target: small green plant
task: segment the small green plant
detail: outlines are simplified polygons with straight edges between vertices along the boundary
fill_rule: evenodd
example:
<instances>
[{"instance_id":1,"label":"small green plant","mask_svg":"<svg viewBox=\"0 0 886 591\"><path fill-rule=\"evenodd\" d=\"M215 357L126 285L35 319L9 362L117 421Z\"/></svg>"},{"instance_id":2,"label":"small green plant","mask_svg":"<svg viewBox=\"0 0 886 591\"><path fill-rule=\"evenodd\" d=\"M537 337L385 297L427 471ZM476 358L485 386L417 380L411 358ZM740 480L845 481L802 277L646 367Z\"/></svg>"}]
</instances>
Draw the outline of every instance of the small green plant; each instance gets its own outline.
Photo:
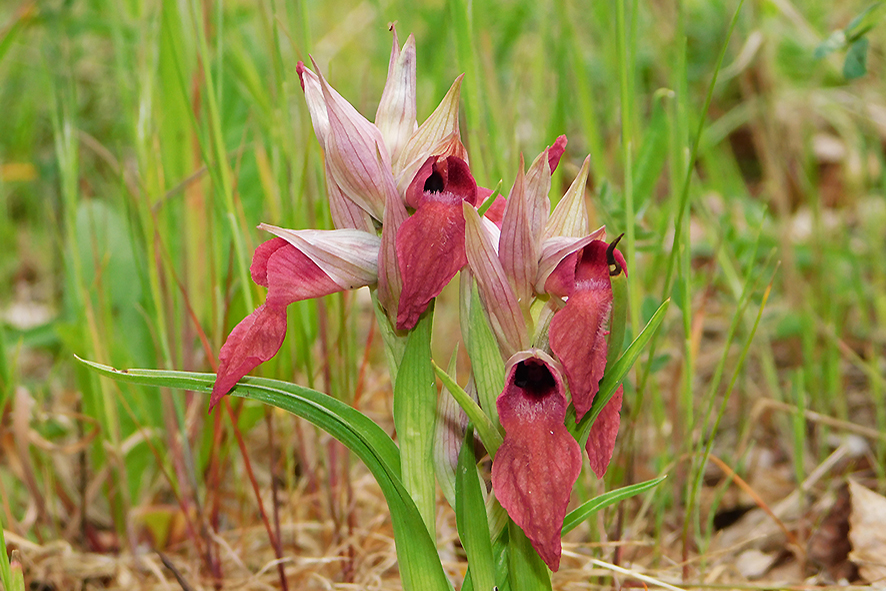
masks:
<instances>
[{"instance_id":1,"label":"small green plant","mask_svg":"<svg viewBox=\"0 0 886 591\"><path fill-rule=\"evenodd\" d=\"M843 75L848 80L859 78L867 74L867 59L869 44L867 33L875 26L886 17L886 2L879 1L873 4L856 16L846 28L835 31L815 49L815 59L821 59L834 52L846 49L846 54L843 67Z\"/></svg>"},{"instance_id":2,"label":"small green plant","mask_svg":"<svg viewBox=\"0 0 886 591\"><path fill-rule=\"evenodd\" d=\"M374 124L358 113L323 77L300 62L297 69L318 140L325 154L329 208L336 230L291 230L265 224L259 227L276 236L256 249L249 272L254 282L268 289L265 301L235 327L220 350L217 375L147 370L118 371L88 361L89 366L116 380L210 392L212 409L228 394L259 400L302 416L336 437L365 462L384 492L392 517L404 589L451 589L436 548L436 484L449 491L470 568L463 588L550 589L550 572L560 568L561 535L606 505L654 487L662 478L624 488L590 500L567 515L567 507L586 454L593 473L602 479L614 453L623 395L622 381L661 323L670 301L664 301L632 343L624 349L628 297L626 261L613 242L605 241L605 229L591 230L584 196L590 159L551 212L551 177L568 145L561 135L524 172L522 162L507 199L477 184L459 133L459 76L433 114L421 126L416 125L416 48L412 35L401 48L395 32L388 77ZM393 416L397 434L396 443L369 418L335 398L294 384L245 376L280 350L287 328L287 307L292 303L365 286L370 287L394 387ZM430 345L435 297L460 272L462 335L472 364L471 396L432 361ZM444 421L438 414L437 375L463 411L463 420ZM490 492L482 483L473 441L475 432L492 463ZM464 441L454 458L444 452L444 441L453 435Z\"/></svg>"}]
</instances>

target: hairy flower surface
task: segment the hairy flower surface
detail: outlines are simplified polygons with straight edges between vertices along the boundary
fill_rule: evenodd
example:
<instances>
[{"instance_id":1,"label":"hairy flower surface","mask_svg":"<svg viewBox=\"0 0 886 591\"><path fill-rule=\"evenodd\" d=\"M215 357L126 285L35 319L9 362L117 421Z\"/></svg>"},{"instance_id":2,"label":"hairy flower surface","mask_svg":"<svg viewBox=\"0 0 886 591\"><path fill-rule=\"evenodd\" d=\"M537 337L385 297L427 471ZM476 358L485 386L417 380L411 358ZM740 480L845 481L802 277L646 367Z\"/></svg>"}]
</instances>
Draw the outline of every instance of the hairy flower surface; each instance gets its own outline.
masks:
<instances>
[{"instance_id":1,"label":"hairy flower surface","mask_svg":"<svg viewBox=\"0 0 886 591\"><path fill-rule=\"evenodd\" d=\"M568 298L565 307L555 314L550 325L549 340L551 349L563 365L570 388L577 419L581 419L591 408L607 364L609 331L613 296L610 278L610 256L619 267L619 272L626 269L625 260L618 250L603 241L595 240L563 261L547 281L550 292ZM594 472L599 478L604 475L612 456L619 423L619 413L622 402L622 389L618 390L594 423L586 448Z\"/></svg>"},{"instance_id":2,"label":"hairy flower surface","mask_svg":"<svg viewBox=\"0 0 886 591\"><path fill-rule=\"evenodd\" d=\"M516 354L508 363L505 387L497 402L499 416L506 433L503 443L496 453L492 469L492 483L497 498L513 520L521 527L541 557L551 570L558 570L561 552L561 531L572 488L581 471L581 448L564 426L567 404L564 385L556 362L539 349Z\"/></svg>"}]
</instances>

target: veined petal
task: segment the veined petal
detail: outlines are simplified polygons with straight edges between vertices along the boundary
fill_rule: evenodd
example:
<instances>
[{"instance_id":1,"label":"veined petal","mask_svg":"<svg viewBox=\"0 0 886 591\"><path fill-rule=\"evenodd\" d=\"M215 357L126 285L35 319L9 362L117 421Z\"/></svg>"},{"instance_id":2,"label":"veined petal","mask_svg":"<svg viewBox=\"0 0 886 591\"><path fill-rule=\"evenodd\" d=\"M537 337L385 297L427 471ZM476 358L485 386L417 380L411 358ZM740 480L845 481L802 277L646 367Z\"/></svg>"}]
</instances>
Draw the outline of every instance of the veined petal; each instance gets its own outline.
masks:
<instances>
[{"instance_id":1,"label":"veined petal","mask_svg":"<svg viewBox=\"0 0 886 591\"><path fill-rule=\"evenodd\" d=\"M538 271L542 233L550 211L550 202L548 197L551 181L551 172L549 154L552 148L547 148L536 159L524 178L522 157L519 171L507 203L502 224L501 240L499 244L499 256L506 274L511 283L522 309L526 311L531 303L533 288ZM566 136L561 136L562 146L557 144L561 155ZM554 159L559 163L559 155Z\"/></svg>"},{"instance_id":2,"label":"veined petal","mask_svg":"<svg viewBox=\"0 0 886 591\"><path fill-rule=\"evenodd\" d=\"M573 237L577 238L587 235L589 230L587 205L585 199L585 190L589 173L590 155L585 160L578 174L569 188L552 213L545 227L544 238L548 239L557 236Z\"/></svg>"},{"instance_id":3,"label":"veined petal","mask_svg":"<svg viewBox=\"0 0 886 591\"><path fill-rule=\"evenodd\" d=\"M326 152L328 171L328 182L337 184L343 193L378 220L382 219L387 192L397 192L390 166L390 159L380 131L344 100L337 100L337 96L322 75L318 74L327 110L329 130L326 140Z\"/></svg>"},{"instance_id":4,"label":"veined petal","mask_svg":"<svg viewBox=\"0 0 886 591\"><path fill-rule=\"evenodd\" d=\"M565 307L556 313L551 322L549 334L549 341L551 349L564 366L577 416L579 421L590 408L599 389L599 382L604 373L608 348L607 339L608 335L609 315L611 308L611 291L608 300L603 290L577 291L570 296Z\"/></svg>"},{"instance_id":5,"label":"veined petal","mask_svg":"<svg viewBox=\"0 0 886 591\"><path fill-rule=\"evenodd\" d=\"M599 389L599 382L604 373L608 350L609 321L612 303L612 292L606 253L608 246L604 241L593 241L578 254L573 289L564 308L555 314L550 326L549 339L551 349L564 366L578 420L589 410Z\"/></svg>"},{"instance_id":6,"label":"veined petal","mask_svg":"<svg viewBox=\"0 0 886 591\"><path fill-rule=\"evenodd\" d=\"M354 229L366 232L374 232L374 225L369 213L345 195L337 183L328 181L332 178L328 158L325 163L330 213L335 228L342 229Z\"/></svg>"},{"instance_id":7,"label":"veined petal","mask_svg":"<svg viewBox=\"0 0 886 591\"><path fill-rule=\"evenodd\" d=\"M552 146L548 150L548 158L550 171L553 173L557 168L568 142L566 135L562 135L557 138Z\"/></svg>"},{"instance_id":8,"label":"veined petal","mask_svg":"<svg viewBox=\"0 0 886 591\"><path fill-rule=\"evenodd\" d=\"M460 202L427 202L401 225L396 237L397 259L403 283L398 305L397 330L407 330L413 328L430 302L467 262L464 247L465 226Z\"/></svg>"},{"instance_id":9,"label":"veined petal","mask_svg":"<svg viewBox=\"0 0 886 591\"><path fill-rule=\"evenodd\" d=\"M251 267L251 274L256 283L268 287L267 301L236 326L228 337L219 354L219 365L211 399L212 408L234 385L241 378L257 366L273 357L282 345L286 330L286 307L293 302L322 296L341 291L345 288L337 283L307 255L283 238L278 237L264 243L256 249ZM357 231L335 231L353 233Z\"/></svg>"},{"instance_id":10,"label":"veined petal","mask_svg":"<svg viewBox=\"0 0 886 591\"><path fill-rule=\"evenodd\" d=\"M299 61L296 68L305 97L316 136L321 147L326 151L326 141L329 131L329 124L326 103L318 76L304 65L303 61ZM338 95L338 99L347 103L344 98ZM337 94L332 88L331 92Z\"/></svg>"},{"instance_id":11,"label":"veined petal","mask_svg":"<svg viewBox=\"0 0 886 591\"><path fill-rule=\"evenodd\" d=\"M286 309L263 304L237 325L228 337L219 354L219 363L216 380L213 386L210 402L210 411L221 399L240 379L259 365L273 357L282 345L286 330Z\"/></svg>"},{"instance_id":12,"label":"veined petal","mask_svg":"<svg viewBox=\"0 0 886 591\"><path fill-rule=\"evenodd\" d=\"M546 148L535 160L526 172L525 183L525 197L527 205L527 216L530 230L536 241L536 248L540 245L545 225L549 217L551 209L549 196L551 185L551 179L552 169L550 165L551 158L550 153L552 148ZM559 162L558 156L555 161Z\"/></svg>"},{"instance_id":13,"label":"veined petal","mask_svg":"<svg viewBox=\"0 0 886 591\"><path fill-rule=\"evenodd\" d=\"M527 202L523 160L521 155L521 161L515 181L507 200L501 227L501 233L498 248L499 257L504 272L510 283L521 309L526 310L531 302L532 281L537 272L538 258L535 247L536 237L531 234L530 223L530 206Z\"/></svg>"},{"instance_id":14,"label":"veined petal","mask_svg":"<svg viewBox=\"0 0 886 591\"><path fill-rule=\"evenodd\" d=\"M459 129L458 118L458 107L460 92L460 86L464 75L462 73L455 81L436 109L408 140L394 165L394 175L402 182L410 182L419 167L433 151L438 142L453 133L458 134Z\"/></svg>"},{"instance_id":15,"label":"veined petal","mask_svg":"<svg viewBox=\"0 0 886 591\"><path fill-rule=\"evenodd\" d=\"M399 229L408 216L405 206L399 195L390 195L384 212L379 259L379 299L392 324L396 324L397 310L403 283L398 264L396 246L396 240Z\"/></svg>"},{"instance_id":16,"label":"veined petal","mask_svg":"<svg viewBox=\"0 0 886 591\"><path fill-rule=\"evenodd\" d=\"M463 209L466 225L465 244L468 263L477 280L480 293L486 308L491 327L496 336L501 350L507 357L528 347L528 338L525 323L518 303L502 267L497 253L488 236L488 231L475 208L465 203Z\"/></svg>"},{"instance_id":17,"label":"veined petal","mask_svg":"<svg viewBox=\"0 0 886 591\"><path fill-rule=\"evenodd\" d=\"M537 293L547 293L566 298L571 292L574 285L577 258L568 259L569 256L575 254L593 241L605 239L605 227L601 227L591 234L578 238L557 236L543 240L538 271L535 281L535 288Z\"/></svg>"},{"instance_id":18,"label":"veined petal","mask_svg":"<svg viewBox=\"0 0 886 591\"><path fill-rule=\"evenodd\" d=\"M363 231L346 229L338 230L292 230L261 223L259 227L285 240L305 256L342 290L353 289L375 283L378 278L378 254L381 241L377 236Z\"/></svg>"},{"instance_id":19,"label":"veined petal","mask_svg":"<svg viewBox=\"0 0 886 591\"><path fill-rule=\"evenodd\" d=\"M393 34L393 45L386 83L377 112L375 122L383 137L392 161L395 162L406 143L415 131L416 125L416 51L414 35L409 36L401 51L398 44L396 29L391 27Z\"/></svg>"},{"instance_id":20,"label":"veined petal","mask_svg":"<svg viewBox=\"0 0 886 591\"><path fill-rule=\"evenodd\" d=\"M585 448L588 455L591 467L597 477L602 478L610 464L620 423L620 412L623 401L623 386L620 385L609 401L604 407L592 426Z\"/></svg>"},{"instance_id":21,"label":"veined petal","mask_svg":"<svg viewBox=\"0 0 886 591\"><path fill-rule=\"evenodd\" d=\"M431 301L467 262L465 254L465 225L462 209L462 202L473 206L477 199L477 186L466 163L457 157L429 157L419 170L406 192L406 204L416 208L415 214L401 224L396 237L396 251L398 264L403 283L398 305L397 328L403 330L412 328Z\"/></svg>"},{"instance_id":22,"label":"veined petal","mask_svg":"<svg viewBox=\"0 0 886 591\"><path fill-rule=\"evenodd\" d=\"M416 209L420 208L426 201L444 201L456 203L460 201L464 201L474 206L478 205L478 191L476 183L466 162L458 157L452 156L447 157L436 155L426 159L417 172L405 193L404 198L407 205Z\"/></svg>"},{"instance_id":23,"label":"veined petal","mask_svg":"<svg viewBox=\"0 0 886 591\"><path fill-rule=\"evenodd\" d=\"M505 387L497 402L497 408L506 436L493 461L492 482L496 497L511 517L524 531L543 560L552 571L558 570L561 551L561 531L572 488L581 471L581 448L564 426L567 402L560 373L552 359L541 351L520 353L509 362Z\"/></svg>"}]
</instances>

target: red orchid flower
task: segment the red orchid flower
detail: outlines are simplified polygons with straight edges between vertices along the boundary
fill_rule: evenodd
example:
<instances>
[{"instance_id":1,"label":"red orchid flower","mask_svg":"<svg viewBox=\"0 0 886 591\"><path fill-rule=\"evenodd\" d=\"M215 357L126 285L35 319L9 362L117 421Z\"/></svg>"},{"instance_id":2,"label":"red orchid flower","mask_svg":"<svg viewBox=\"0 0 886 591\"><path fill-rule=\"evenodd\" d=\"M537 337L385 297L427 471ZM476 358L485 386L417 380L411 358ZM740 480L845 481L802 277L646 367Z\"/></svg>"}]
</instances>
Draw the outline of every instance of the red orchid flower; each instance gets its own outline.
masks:
<instances>
[{"instance_id":1,"label":"red orchid flower","mask_svg":"<svg viewBox=\"0 0 886 591\"><path fill-rule=\"evenodd\" d=\"M581 448L564 425L567 401L558 363L542 351L537 349L516 354L508 361L505 387L497 402L499 416L506 433L503 443L496 453L492 469L492 484L497 498L510 516L523 530L543 560L552 571L558 570L561 552L561 531L572 489L581 471Z\"/></svg>"},{"instance_id":2,"label":"red orchid flower","mask_svg":"<svg viewBox=\"0 0 886 591\"><path fill-rule=\"evenodd\" d=\"M252 267L253 281L268 288L267 301L235 327L223 346L211 400L211 408L247 373L276 354L285 338L287 304L362 286L378 284L380 301L400 330L411 330L433 299L465 263L463 203L478 205L478 190L467 163L467 154L459 138L458 106L461 77L457 78L437 109L420 127L415 124L415 41L411 34L401 49L395 31L386 84L373 125L319 75L299 62L297 69L318 141L324 151L331 218L338 231L288 230L265 225L261 227L280 237L262 244L255 252ZM415 210L411 218L406 206Z\"/></svg>"},{"instance_id":3,"label":"red orchid flower","mask_svg":"<svg viewBox=\"0 0 886 591\"><path fill-rule=\"evenodd\" d=\"M626 271L625 259L615 246L596 239L581 250L567 257L548 278L546 285L549 293L568 298L565 306L555 313L550 325L549 342L552 351L563 365L569 385L578 421L591 407L607 364L609 327L613 296L610 279L611 267L617 266L616 272ZM624 391L620 387L595 421L586 447L592 468L599 478L604 475L612 456L620 419L619 415Z\"/></svg>"},{"instance_id":4,"label":"red orchid flower","mask_svg":"<svg viewBox=\"0 0 886 591\"><path fill-rule=\"evenodd\" d=\"M257 366L273 357L282 345L286 330L286 307L293 302L322 296L375 283L377 279L377 257L380 241L376 235L356 230L337 230L327 231L309 230L295 231L262 224L261 228L279 236L262 244L256 249L250 270L254 282L269 289L266 301L236 326L226 340L219 354L219 364L210 402L210 409L244 376Z\"/></svg>"}]
</instances>

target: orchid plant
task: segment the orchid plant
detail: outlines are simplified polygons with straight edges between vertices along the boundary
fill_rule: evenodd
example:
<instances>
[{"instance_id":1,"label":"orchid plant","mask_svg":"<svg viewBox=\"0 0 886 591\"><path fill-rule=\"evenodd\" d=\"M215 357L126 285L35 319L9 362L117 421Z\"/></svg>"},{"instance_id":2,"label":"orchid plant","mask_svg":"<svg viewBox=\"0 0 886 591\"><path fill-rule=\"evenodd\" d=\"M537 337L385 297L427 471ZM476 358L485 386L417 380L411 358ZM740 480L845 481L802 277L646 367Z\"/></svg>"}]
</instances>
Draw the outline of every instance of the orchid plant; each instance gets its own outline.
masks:
<instances>
[{"instance_id":1,"label":"orchid plant","mask_svg":"<svg viewBox=\"0 0 886 591\"><path fill-rule=\"evenodd\" d=\"M387 80L373 124L364 117L328 83L314 62L312 70L299 61L297 70L318 142L324 153L329 207L335 230L287 229L263 223L258 227L274 236L255 249L250 270L253 281L267 289L266 301L234 327L221 349L217 375L132 370L122 373L94 363L92 367L117 379L211 391L210 409L229 394L258 399L291 411L330 431L365 461L383 489L391 510L404 589L452 589L437 553L435 527L438 484L456 512L459 534L470 565L461 589L546 589L561 560L561 536L601 507L653 487L661 479L620 489L591 500L567 514L572 492L587 455L589 468L601 479L612 459L619 426L625 375L663 318L666 301L631 345L624 350L628 266L615 241L607 242L604 228L590 231L585 195L589 158L552 212L550 203L551 177L565 152L567 139L561 135L524 170L522 161L507 198L476 183L459 130L459 76L434 112L419 126L416 121L416 45L411 35L401 48L395 30ZM394 419L397 443L361 413L323 394L292 384L245 376L275 355L284 341L289 303L366 286L370 288L394 386ZM462 336L472 363L472 375L465 389L431 360L430 343L435 297L460 273ZM482 478L477 464L491 460L491 488ZM476 456L475 432L487 456ZM438 393L436 376L445 387Z\"/></svg>"}]
</instances>

